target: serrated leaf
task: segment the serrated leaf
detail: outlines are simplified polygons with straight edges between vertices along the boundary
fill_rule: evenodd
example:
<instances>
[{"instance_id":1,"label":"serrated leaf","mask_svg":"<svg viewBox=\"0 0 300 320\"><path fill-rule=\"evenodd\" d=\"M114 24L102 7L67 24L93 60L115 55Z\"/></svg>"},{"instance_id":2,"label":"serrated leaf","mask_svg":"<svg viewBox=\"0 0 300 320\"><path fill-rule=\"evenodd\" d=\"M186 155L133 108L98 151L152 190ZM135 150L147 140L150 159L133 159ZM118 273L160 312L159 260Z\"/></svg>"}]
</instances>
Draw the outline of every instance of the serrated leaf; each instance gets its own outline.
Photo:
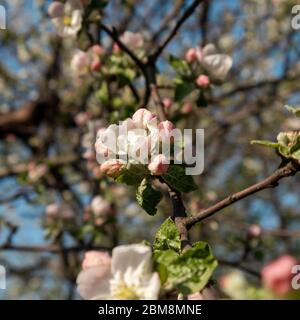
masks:
<instances>
[{"instance_id":1,"label":"serrated leaf","mask_svg":"<svg viewBox=\"0 0 300 320\"><path fill-rule=\"evenodd\" d=\"M171 263L168 268L168 281L177 287L178 291L184 295L186 295L197 292L201 290L205 287L212 275L214 270L217 266L217 262L211 251L210 246L205 242L200 241L194 244L192 248L183 252L183 254L179 255L178 258Z\"/></svg>"},{"instance_id":2,"label":"serrated leaf","mask_svg":"<svg viewBox=\"0 0 300 320\"><path fill-rule=\"evenodd\" d=\"M180 254L172 249L154 251L154 267L157 272L159 272L162 283L166 282L176 288L177 288L178 292L186 295L200 291L206 286L217 266L217 262L212 253L210 246L205 242L200 241L196 243L189 249Z\"/></svg>"},{"instance_id":3,"label":"serrated leaf","mask_svg":"<svg viewBox=\"0 0 300 320\"><path fill-rule=\"evenodd\" d=\"M184 166L172 164L169 167L168 171L164 174L162 176L163 179L172 187L178 191L183 192L189 192L197 190L197 186L194 181L192 176L186 174Z\"/></svg>"},{"instance_id":4,"label":"serrated leaf","mask_svg":"<svg viewBox=\"0 0 300 320\"><path fill-rule=\"evenodd\" d=\"M156 234L153 246L154 251L162 251L171 249L172 250L179 253L181 248L180 237L179 231L177 229L175 225L175 224L171 218L167 218L160 227Z\"/></svg>"},{"instance_id":5,"label":"serrated leaf","mask_svg":"<svg viewBox=\"0 0 300 320\"><path fill-rule=\"evenodd\" d=\"M147 180L148 179L144 179L140 185L137 190L136 197L136 199L139 205L150 215L155 215L157 211L157 207L158 203L162 200L162 196L161 192L154 190L151 185Z\"/></svg>"},{"instance_id":6,"label":"serrated leaf","mask_svg":"<svg viewBox=\"0 0 300 320\"><path fill-rule=\"evenodd\" d=\"M189 82L182 82L180 83L176 83L175 86L175 96L174 98L176 102L180 102L195 89L195 85L193 83Z\"/></svg>"}]
</instances>

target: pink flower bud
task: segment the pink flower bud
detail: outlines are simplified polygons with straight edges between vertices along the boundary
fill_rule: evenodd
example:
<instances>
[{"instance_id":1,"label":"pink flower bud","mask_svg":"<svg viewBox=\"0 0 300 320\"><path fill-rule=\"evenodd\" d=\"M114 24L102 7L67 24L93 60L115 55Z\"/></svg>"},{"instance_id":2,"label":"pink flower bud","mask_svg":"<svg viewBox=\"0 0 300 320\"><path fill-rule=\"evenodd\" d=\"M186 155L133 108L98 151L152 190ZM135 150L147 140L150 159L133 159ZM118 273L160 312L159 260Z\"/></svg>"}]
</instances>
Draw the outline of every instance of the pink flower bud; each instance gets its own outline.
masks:
<instances>
[{"instance_id":1,"label":"pink flower bud","mask_svg":"<svg viewBox=\"0 0 300 320\"><path fill-rule=\"evenodd\" d=\"M46 207L45 212L46 218L53 219L58 217L59 215L59 205L55 203L51 203L53 204L50 204Z\"/></svg>"},{"instance_id":2,"label":"pink flower bud","mask_svg":"<svg viewBox=\"0 0 300 320\"><path fill-rule=\"evenodd\" d=\"M203 88L207 88L210 84L210 80L208 76L206 75L200 75L196 80L196 85L197 83L198 87Z\"/></svg>"},{"instance_id":3,"label":"pink flower bud","mask_svg":"<svg viewBox=\"0 0 300 320\"><path fill-rule=\"evenodd\" d=\"M185 60L189 63L190 63L194 62L197 58L196 54L196 50L195 48L192 48L188 49L188 50L185 55Z\"/></svg>"},{"instance_id":4,"label":"pink flower bud","mask_svg":"<svg viewBox=\"0 0 300 320\"><path fill-rule=\"evenodd\" d=\"M250 226L248 230L249 235L253 237L259 237L261 235L262 231L260 226L258 225L257 225L254 224Z\"/></svg>"},{"instance_id":5,"label":"pink flower bud","mask_svg":"<svg viewBox=\"0 0 300 320\"><path fill-rule=\"evenodd\" d=\"M183 103L181 111L183 114L187 114L193 111L193 107L192 103L187 101L188 102L184 102L184 105Z\"/></svg>"},{"instance_id":6,"label":"pink flower bud","mask_svg":"<svg viewBox=\"0 0 300 320\"><path fill-rule=\"evenodd\" d=\"M135 125L139 128L147 128L147 124L152 120L156 118L156 115L155 115L146 109L142 108L138 110L133 114L132 119Z\"/></svg>"},{"instance_id":7,"label":"pink flower bud","mask_svg":"<svg viewBox=\"0 0 300 320\"><path fill-rule=\"evenodd\" d=\"M114 178L118 177L121 173L125 165L125 162L121 160L117 159L111 159L106 161L101 165L100 170L101 168L101 173Z\"/></svg>"},{"instance_id":8,"label":"pink flower bud","mask_svg":"<svg viewBox=\"0 0 300 320\"><path fill-rule=\"evenodd\" d=\"M91 71L96 72L98 72L100 70L102 65L101 60L97 57L95 57L92 61L90 66L91 70Z\"/></svg>"},{"instance_id":9,"label":"pink flower bud","mask_svg":"<svg viewBox=\"0 0 300 320\"><path fill-rule=\"evenodd\" d=\"M164 98L163 100L163 104L166 109L167 107L167 109L171 107L173 103L173 100L170 98Z\"/></svg>"},{"instance_id":10,"label":"pink flower bud","mask_svg":"<svg viewBox=\"0 0 300 320\"><path fill-rule=\"evenodd\" d=\"M276 294L282 296L288 293L291 289L291 280L293 276L292 271L293 266L297 264L297 260L293 257L289 255L284 255L273 261L264 267L261 272L263 282L266 288L267 288Z\"/></svg>"},{"instance_id":11,"label":"pink flower bud","mask_svg":"<svg viewBox=\"0 0 300 320\"><path fill-rule=\"evenodd\" d=\"M51 18L55 18L58 17L63 16L64 12L64 4L58 1L53 1L48 8L48 13Z\"/></svg>"},{"instance_id":12,"label":"pink flower bud","mask_svg":"<svg viewBox=\"0 0 300 320\"><path fill-rule=\"evenodd\" d=\"M76 115L74 120L75 122L78 126L82 126L86 125L86 124L90 118L90 114L87 112L81 112Z\"/></svg>"},{"instance_id":13,"label":"pink flower bud","mask_svg":"<svg viewBox=\"0 0 300 320\"><path fill-rule=\"evenodd\" d=\"M91 47L92 52L97 55L100 56L104 55L105 53L105 49L99 45L95 45Z\"/></svg>"},{"instance_id":14,"label":"pink flower bud","mask_svg":"<svg viewBox=\"0 0 300 320\"><path fill-rule=\"evenodd\" d=\"M109 266L110 267L111 262L111 258L109 254L107 252L89 251L85 253L85 255L84 259L82 263L82 269L84 270L88 268L95 267Z\"/></svg>"},{"instance_id":15,"label":"pink flower bud","mask_svg":"<svg viewBox=\"0 0 300 320\"><path fill-rule=\"evenodd\" d=\"M121 52L121 49L117 43L114 43L112 49L113 53L118 54Z\"/></svg>"},{"instance_id":16,"label":"pink flower bud","mask_svg":"<svg viewBox=\"0 0 300 320\"><path fill-rule=\"evenodd\" d=\"M169 166L169 162L166 157L162 154L156 155L152 162L148 165L148 168L152 175L161 175L168 171Z\"/></svg>"}]
</instances>

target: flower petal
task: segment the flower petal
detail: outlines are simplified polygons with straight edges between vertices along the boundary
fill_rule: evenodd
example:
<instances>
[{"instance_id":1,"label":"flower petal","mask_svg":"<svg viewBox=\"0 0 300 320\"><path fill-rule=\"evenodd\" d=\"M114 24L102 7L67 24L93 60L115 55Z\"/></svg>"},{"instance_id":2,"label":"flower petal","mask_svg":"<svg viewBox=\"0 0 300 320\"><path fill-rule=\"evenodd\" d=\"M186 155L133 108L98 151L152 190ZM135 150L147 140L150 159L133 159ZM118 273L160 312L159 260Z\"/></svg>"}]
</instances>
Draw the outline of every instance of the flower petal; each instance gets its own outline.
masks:
<instances>
[{"instance_id":1,"label":"flower petal","mask_svg":"<svg viewBox=\"0 0 300 320\"><path fill-rule=\"evenodd\" d=\"M81 296L85 299L91 299L97 296L109 296L110 292L110 288L109 281L111 276L110 273L109 265L104 265L106 266L100 267L100 266L88 268L80 272L77 278L77 289Z\"/></svg>"},{"instance_id":2,"label":"flower petal","mask_svg":"<svg viewBox=\"0 0 300 320\"><path fill-rule=\"evenodd\" d=\"M125 273L128 268L137 269L142 265L145 272L150 272L152 268L152 263L151 259L152 253L150 247L140 244L133 244L131 245L122 245L117 247L113 249L112 254L112 266L111 270L113 274L117 272Z\"/></svg>"}]
</instances>

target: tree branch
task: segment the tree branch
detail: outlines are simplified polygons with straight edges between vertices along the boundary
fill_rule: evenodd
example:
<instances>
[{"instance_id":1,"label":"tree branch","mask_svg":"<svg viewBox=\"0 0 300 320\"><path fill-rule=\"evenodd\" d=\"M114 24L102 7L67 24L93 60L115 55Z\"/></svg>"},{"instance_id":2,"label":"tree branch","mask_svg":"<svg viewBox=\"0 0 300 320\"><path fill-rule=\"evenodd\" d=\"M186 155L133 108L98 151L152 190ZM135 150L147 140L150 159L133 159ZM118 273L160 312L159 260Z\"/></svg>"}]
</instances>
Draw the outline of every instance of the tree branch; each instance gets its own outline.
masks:
<instances>
[{"instance_id":1,"label":"tree branch","mask_svg":"<svg viewBox=\"0 0 300 320\"><path fill-rule=\"evenodd\" d=\"M177 22L175 26L166 37L162 42L157 49L151 56L152 60L156 62L157 59L161 54L165 48L176 34L177 32L183 24L194 12L198 6L199 5L206 0L195 0L186 10L182 15Z\"/></svg>"},{"instance_id":2,"label":"tree branch","mask_svg":"<svg viewBox=\"0 0 300 320\"><path fill-rule=\"evenodd\" d=\"M203 210L197 214L189 217L185 219L185 223L188 228L192 226L196 223L201 221L211 216L221 210L238 201L242 199L258 192L265 189L274 187L278 185L279 180L286 177L295 175L300 169L300 163L293 161L291 161L278 168L274 173L265 179L239 192L233 194L229 196L212 206L208 208Z\"/></svg>"}]
</instances>

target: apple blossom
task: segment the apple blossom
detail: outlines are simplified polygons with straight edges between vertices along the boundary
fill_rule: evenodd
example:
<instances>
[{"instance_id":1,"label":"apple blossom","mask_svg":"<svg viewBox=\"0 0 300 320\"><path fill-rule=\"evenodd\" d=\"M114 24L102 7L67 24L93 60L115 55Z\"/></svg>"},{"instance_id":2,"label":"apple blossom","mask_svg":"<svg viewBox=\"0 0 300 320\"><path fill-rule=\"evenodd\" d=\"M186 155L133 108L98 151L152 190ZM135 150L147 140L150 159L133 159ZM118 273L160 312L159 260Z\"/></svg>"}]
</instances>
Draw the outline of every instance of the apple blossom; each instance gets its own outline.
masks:
<instances>
[{"instance_id":1,"label":"apple blossom","mask_svg":"<svg viewBox=\"0 0 300 320\"><path fill-rule=\"evenodd\" d=\"M82 23L83 10L82 3L78 0L67 0L66 4L56 1L52 2L48 9L48 13L51 17L52 21L56 28L59 35L65 37L72 36L76 36L80 29L81 29Z\"/></svg>"},{"instance_id":2,"label":"apple blossom","mask_svg":"<svg viewBox=\"0 0 300 320\"><path fill-rule=\"evenodd\" d=\"M207 88L210 84L210 80L208 76L203 74L197 77L196 82L197 86L201 88Z\"/></svg>"},{"instance_id":3,"label":"apple blossom","mask_svg":"<svg viewBox=\"0 0 300 320\"><path fill-rule=\"evenodd\" d=\"M216 53L216 49L214 44L208 44L202 48L199 45L196 49L197 58L202 67L210 74L213 78L223 80L227 75L232 66L232 59L229 55Z\"/></svg>"},{"instance_id":4,"label":"apple blossom","mask_svg":"<svg viewBox=\"0 0 300 320\"><path fill-rule=\"evenodd\" d=\"M140 244L135 244L131 245L124 245L113 248L111 262L109 264L109 259L97 256L93 253L84 264L84 268L77 277L78 290L81 296L85 299L96 299L131 300L140 300L157 299L160 291L160 279L157 273L152 271L152 255L150 247Z\"/></svg>"},{"instance_id":5,"label":"apple blossom","mask_svg":"<svg viewBox=\"0 0 300 320\"><path fill-rule=\"evenodd\" d=\"M81 112L77 114L74 119L75 123L79 126L83 126L87 124L87 123L90 118L90 114L87 112Z\"/></svg>"},{"instance_id":6,"label":"apple blossom","mask_svg":"<svg viewBox=\"0 0 300 320\"><path fill-rule=\"evenodd\" d=\"M134 51L143 47L144 43L144 41L142 36L140 33L136 33L128 31L126 31L121 35L120 39L130 50Z\"/></svg>"},{"instance_id":7,"label":"apple blossom","mask_svg":"<svg viewBox=\"0 0 300 320\"><path fill-rule=\"evenodd\" d=\"M263 282L266 288L270 290L277 295L281 296L285 295L291 291L291 281L293 276L292 271L293 266L297 264L297 260L293 257L289 255L284 255L271 262L264 267L261 272Z\"/></svg>"},{"instance_id":8,"label":"apple blossom","mask_svg":"<svg viewBox=\"0 0 300 320\"><path fill-rule=\"evenodd\" d=\"M139 175L143 174L145 175L149 174L149 170L154 175L162 174L167 170L169 165L170 151L173 152L169 146L174 143L175 138L177 135L173 134L175 127L173 123L169 121L164 121L157 124L157 116L146 109L139 109L133 114L132 119L128 118L119 125L113 124L106 129L102 129L98 131L95 147L97 155L97 159L100 164L101 172L112 177L116 178L125 170L138 170ZM162 148L162 154L158 156L159 152ZM179 145L176 150L181 149ZM163 158L165 163L161 163Z\"/></svg>"},{"instance_id":9,"label":"apple blossom","mask_svg":"<svg viewBox=\"0 0 300 320\"><path fill-rule=\"evenodd\" d=\"M51 218L55 218L59 216L59 205L57 203L53 203L51 204L50 204L46 207L45 212L46 217L50 219Z\"/></svg>"},{"instance_id":10,"label":"apple blossom","mask_svg":"<svg viewBox=\"0 0 300 320\"><path fill-rule=\"evenodd\" d=\"M261 227L258 225L254 224L250 226L248 230L249 235L253 237L259 237L261 235L262 231Z\"/></svg>"},{"instance_id":11,"label":"apple blossom","mask_svg":"<svg viewBox=\"0 0 300 320\"><path fill-rule=\"evenodd\" d=\"M85 253L84 259L82 263L82 269L84 270L93 267L100 267L104 265L108 265L110 267L111 262L111 258L109 254L107 252L93 251L89 251Z\"/></svg>"},{"instance_id":12,"label":"apple blossom","mask_svg":"<svg viewBox=\"0 0 300 320\"><path fill-rule=\"evenodd\" d=\"M163 104L166 109L170 108L172 106L173 102L174 101L170 98L164 98L163 100Z\"/></svg>"},{"instance_id":13,"label":"apple blossom","mask_svg":"<svg viewBox=\"0 0 300 320\"><path fill-rule=\"evenodd\" d=\"M152 175L161 175L168 171L169 166L169 162L167 158L162 154L158 154L148 166L148 168Z\"/></svg>"},{"instance_id":14,"label":"apple blossom","mask_svg":"<svg viewBox=\"0 0 300 320\"><path fill-rule=\"evenodd\" d=\"M156 115L155 115L148 110L143 108L140 108L133 114L132 119L134 123L137 128L142 128L146 129L149 122L155 120L156 120Z\"/></svg>"},{"instance_id":15,"label":"apple blossom","mask_svg":"<svg viewBox=\"0 0 300 320\"><path fill-rule=\"evenodd\" d=\"M72 58L71 63L71 70L76 74L80 76L85 74L88 72L89 64L89 57L87 53L81 50L76 50L76 51Z\"/></svg>"},{"instance_id":16,"label":"apple blossom","mask_svg":"<svg viewBox=\"0 0 300 320\"><path fill-rule=\"evenodd\" d=\"M50 204L46 207L45 212L46 220L47 218L49 222L50 221L57 219L69 220L74 218L75 214L72 208L66 204L61 204L53 203L51 204Z\"/></svg>"},{"instance_id":17,"label":"apple blossom","mask_svg":"<svg viewBox=\"0 0 300 320\"><path fill-rule=\"evenodd\" d=\"M111 206L105 199L98 195L99 196L94 197L91 203L91 208L95 215L100 216L104 216L110 213L111 211Z\"/></svg>"},{"instance_id":18,"label":"apple blossom","mask_svg":"<svg viewBox=\"0 0 300 320\"><path fill-rule=\"evenodd\" d=\"M175 128L174 124L171 122L167 120L166 121L160 122L158 125L159 132L159 136L162 142L167 143L171 143L174 141L174 137L172 136L172 132Z\"/></svg>"}]
</instances>

